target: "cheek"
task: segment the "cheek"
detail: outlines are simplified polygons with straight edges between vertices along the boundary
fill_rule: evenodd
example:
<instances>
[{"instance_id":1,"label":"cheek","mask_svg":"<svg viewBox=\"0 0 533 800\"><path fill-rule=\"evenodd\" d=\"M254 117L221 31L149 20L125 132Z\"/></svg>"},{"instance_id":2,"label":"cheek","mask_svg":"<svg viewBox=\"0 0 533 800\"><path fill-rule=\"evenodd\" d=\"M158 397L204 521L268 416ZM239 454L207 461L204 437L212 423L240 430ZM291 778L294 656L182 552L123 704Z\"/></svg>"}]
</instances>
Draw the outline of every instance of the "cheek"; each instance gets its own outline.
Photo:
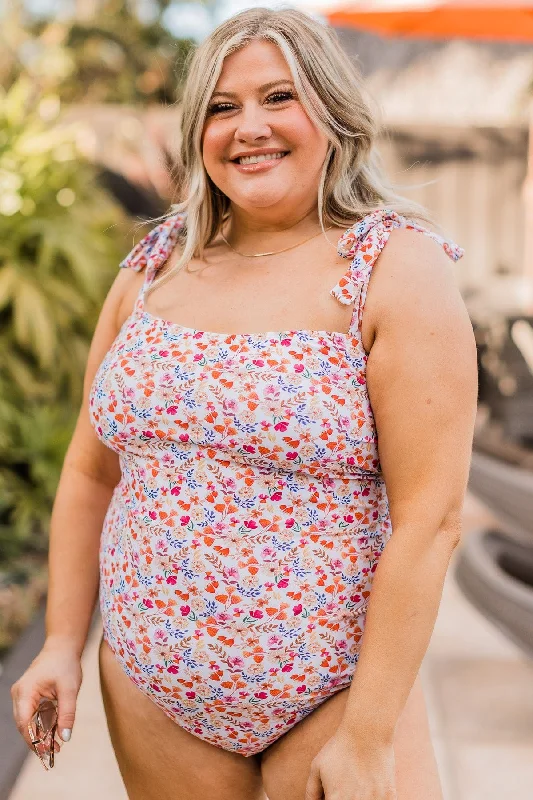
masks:
<instances>
[{"instance_id":1,"label":"cheek","mask_svg":"<svg viewBox=\"0 0 533 800\"><path fill-rule=\"evenodd\" d=\"M220 164L220 160L227 149L228 143L228 135L223 126L207 123L204 129L202 140L202 153L205 166L208 170L217 168Z\"/></svg>"},{"instance_id":2,"label":"cheek","mask_svg":"<svg viewBox=\"0 0 533 800\"><path fill-rule=\"evenodd\" d=\"M293 113L287 116L284 121L283 132L287 141L293 144L296 148L301 157L307 161L323 159L327 150L328 142L326 137L311 121L307 116L302 109L296 109Z\"/></svg>"}]
</instances>

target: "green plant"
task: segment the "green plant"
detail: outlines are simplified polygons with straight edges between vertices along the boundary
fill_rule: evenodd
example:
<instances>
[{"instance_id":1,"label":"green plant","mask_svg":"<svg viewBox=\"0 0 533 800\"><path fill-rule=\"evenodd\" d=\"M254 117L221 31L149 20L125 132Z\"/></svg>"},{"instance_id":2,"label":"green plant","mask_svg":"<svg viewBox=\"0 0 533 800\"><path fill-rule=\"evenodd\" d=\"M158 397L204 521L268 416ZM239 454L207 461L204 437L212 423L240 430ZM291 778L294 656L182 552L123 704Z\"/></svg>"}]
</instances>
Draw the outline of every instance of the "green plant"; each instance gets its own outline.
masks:
<instances>
[{"instance_id":1,"label":"green plant","mask_svg":"<svg viewBox=\"0 0 533 800\"><path fill-rule=\"evenodd\" d=\"M59 470L81 400L83 373L90 340L100 306L116 272L120 251L122 216L114 203L96 183L92 166L85 162L76 149L80 128L51 126L49 120L60 112L56 95L42 95L31 78L21 76L8 91L0 91L0 562L26 547L45 547L47 525Z\"/></svg>"}]
</instances>

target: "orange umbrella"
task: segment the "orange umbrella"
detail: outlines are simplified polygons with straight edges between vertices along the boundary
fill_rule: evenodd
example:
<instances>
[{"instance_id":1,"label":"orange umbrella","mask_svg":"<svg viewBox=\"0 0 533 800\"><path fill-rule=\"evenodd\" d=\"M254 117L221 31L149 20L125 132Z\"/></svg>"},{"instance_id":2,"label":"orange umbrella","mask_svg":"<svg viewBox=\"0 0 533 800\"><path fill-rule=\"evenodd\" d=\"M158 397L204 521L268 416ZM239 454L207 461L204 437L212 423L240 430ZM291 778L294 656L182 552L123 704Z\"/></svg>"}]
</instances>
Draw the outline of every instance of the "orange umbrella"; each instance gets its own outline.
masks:
<instances>
[{"instance_id":1,"label":"orange umbrella","mask_svg":"<svg viewBox=\"0 0 533 800\"><path fill-rule=\"evenodd\" d=\"M422 1L416 2L391 3L365 2L346 3L326 10L322 13L332 25L339 27L352 27L382 35L445 38L463 38L533 42L533 0L449 0L445 2Z\"/></svg>"}]
</instances>

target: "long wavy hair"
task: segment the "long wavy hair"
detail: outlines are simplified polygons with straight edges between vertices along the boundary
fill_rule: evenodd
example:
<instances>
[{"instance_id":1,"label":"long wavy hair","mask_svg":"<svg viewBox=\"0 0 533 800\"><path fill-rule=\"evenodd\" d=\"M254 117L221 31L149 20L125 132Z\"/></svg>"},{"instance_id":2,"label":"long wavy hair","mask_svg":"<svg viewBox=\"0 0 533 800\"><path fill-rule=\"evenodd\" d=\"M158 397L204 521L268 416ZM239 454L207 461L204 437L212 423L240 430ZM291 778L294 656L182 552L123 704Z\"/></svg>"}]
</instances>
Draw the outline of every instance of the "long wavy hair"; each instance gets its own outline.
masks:
<instances>
[{"instance_id":1,"label":"long wavy hair","mask_svg":"<svg viewBox=\"0 0 533 800\"><path fill-rule=\"evenodd\" d=\"M291 71L300 101L312 122L328 137L329 145L322 169L318 193L318 214L323 233L328 226L349 227L371 211L386 207L406 216L432 222L423 207L398 195L385 178L375 145L381 130L377 108L365 88L358 68L345 54L334 31L306 13L293 9L252 8L236 14L218 26L190 56L182 99L181 118L180 164L182 197L162 219L179 212L186 212L186 222L181 231L181 255L175 266L152 284L153 289L187 264L194 257L202 257L205 248L217 235L230 214L230 199L217 188L207 174L202 157L202 135L210 99L220 75L225 57L256 40L265 40L278 45Z\"/></svg>"}]
</instances>

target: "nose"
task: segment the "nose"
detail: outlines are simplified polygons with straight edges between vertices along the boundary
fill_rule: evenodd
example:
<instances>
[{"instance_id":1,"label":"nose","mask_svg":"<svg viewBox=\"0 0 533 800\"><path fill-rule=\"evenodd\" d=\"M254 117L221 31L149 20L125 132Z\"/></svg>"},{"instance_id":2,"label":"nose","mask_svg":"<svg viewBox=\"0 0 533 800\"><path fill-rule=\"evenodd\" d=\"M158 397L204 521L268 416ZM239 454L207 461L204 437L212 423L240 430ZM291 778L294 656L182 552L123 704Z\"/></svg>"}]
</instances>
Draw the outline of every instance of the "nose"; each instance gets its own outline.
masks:
<instances>
[{"instance_id":1,"label":"nose","mask_svg":"<svg viewBox=\"0 0 533 800\"><path fill-rule=\"evenodd\" d=\"M272 135L272 131L266 119L265 112L262 108L255 103L245 105L241 114L238 115L238 121L234 136L235 140L247 143L270 138Z\"/></svg>"}]
</instances>

